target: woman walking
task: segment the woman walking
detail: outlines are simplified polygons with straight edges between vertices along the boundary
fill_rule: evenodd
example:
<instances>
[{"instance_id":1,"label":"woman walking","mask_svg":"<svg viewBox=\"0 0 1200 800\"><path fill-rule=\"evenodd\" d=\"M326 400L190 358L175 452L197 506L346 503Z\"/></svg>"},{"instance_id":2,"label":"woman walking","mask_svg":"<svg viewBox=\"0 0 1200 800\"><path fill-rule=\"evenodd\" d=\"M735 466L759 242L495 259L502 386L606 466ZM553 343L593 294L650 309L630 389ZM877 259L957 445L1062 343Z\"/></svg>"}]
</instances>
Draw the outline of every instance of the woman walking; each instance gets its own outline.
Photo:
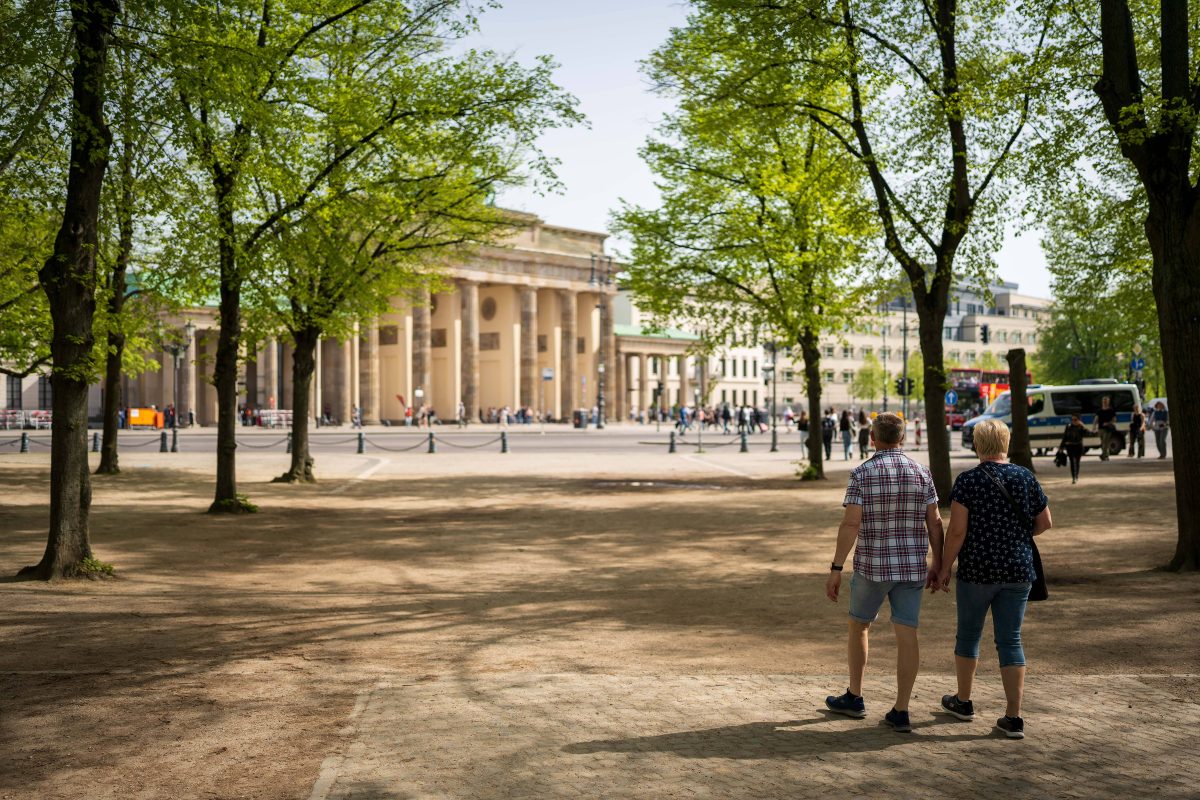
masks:
<instances>
[{"instance_id":1,"label":"woman walking","mask_svg":"<svg viewBox=\"0 0 1200 800\"><path fill-rule=\"evenodd\" d=\"M1070 466L1070 470L1073 484L1078 482L1080 464L1083 453L1083 442L1087 431L1079 414L1073 414L1070 422L1066 427L1059 448L1066 453Z\"/></svg>"},{"instance_id":2,"label":"woman walking","mask_svg":"<svg viewBox=\"0 0 1200 800\"><path fill-rule=\"evenodd\" d=\"M1159 454L1158 459L1165 459L1167 451L1167 438L1169 427L1169 420L1168 409L1161 400L1155 403L1151 419L1151 425L1154 432L1156 447Z\"/></svg>"},{"instance_id":3,"label":"woman walking","mask_svg":"<svg viewBox=\"0 0 1200 800\"><path fill-rule=\"evenodd\" d=\"M1137 451L1137 458L1142 459L1145 454L1145 438L1146 418L1140 405L1135 405L1131 418L1130 425L1128 457L1133 457L1135 453L1135 443Z\"/></svg>"},{"instance_id":4,"label":"woman walking","mask_svg":"<svg viewBox=\"0 0 1200 800\"><path fill-rule=\"evenodd\" d=\"M844 409L839 420L839 428L844 451L844 460L850 460L852 451L852 444L853 438L852 433L853 419L848 409Z\"/></svg>"},{"instance_id":5,"label":"woman walking","mask_svg":"<svg viewBox=\"0 0 1200 800\"><path fill-rule=\"evenodd\" d=\"M955 650L957 693L942 697L942 709L961 720L975 719L971 696L985 617L990 609L1006 701L1005 714L994 725L1009 738L1024 739L1024 723L1021 713L1026 662L1021 639L1022 620L1035 574L1033 563L1033 538L1053 527L1045 493L1031 472L1007 461L1010 430L1001 420L987 419L974 427L974 445L981 464L959 475L952 489L951 518L945 540L938 585L947 592L952 563L958 559L956 597L958 624Z\"/></svg>"}]
</instances>

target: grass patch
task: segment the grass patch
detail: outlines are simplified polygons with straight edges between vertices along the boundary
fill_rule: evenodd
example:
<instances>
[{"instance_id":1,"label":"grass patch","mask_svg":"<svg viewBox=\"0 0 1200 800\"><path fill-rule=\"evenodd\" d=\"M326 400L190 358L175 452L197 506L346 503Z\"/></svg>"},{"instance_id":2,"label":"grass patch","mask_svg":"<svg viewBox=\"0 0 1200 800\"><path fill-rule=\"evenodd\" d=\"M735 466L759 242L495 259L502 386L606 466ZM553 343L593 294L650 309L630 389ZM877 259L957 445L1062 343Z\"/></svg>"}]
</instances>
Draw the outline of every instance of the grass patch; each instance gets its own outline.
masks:
<instances>
[{"instance_id":1,"label":"grass patch","mask_svg":"<svg viewBox=\"0 0 1200 800\"><path fill-rule=\"evenodd\" d=\"M71 578L106 578L115 576L115 567L111 564L92 557L87 557L65 571L65 576Z\"/></svg>"}]
</instances>

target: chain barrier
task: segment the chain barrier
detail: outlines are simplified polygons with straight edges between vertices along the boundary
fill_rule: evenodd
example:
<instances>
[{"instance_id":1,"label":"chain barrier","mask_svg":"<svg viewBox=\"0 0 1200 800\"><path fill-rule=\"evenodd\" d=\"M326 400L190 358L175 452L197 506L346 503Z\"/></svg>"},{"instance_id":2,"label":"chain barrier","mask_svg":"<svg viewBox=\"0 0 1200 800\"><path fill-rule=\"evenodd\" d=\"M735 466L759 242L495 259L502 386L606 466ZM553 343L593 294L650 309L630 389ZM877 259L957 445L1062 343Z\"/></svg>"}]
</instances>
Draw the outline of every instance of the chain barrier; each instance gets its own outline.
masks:
<instances>
[{"instance_id":1,"label":"chain barrier","mask_svg":"<svg viewBox=\"0 0 1200 800\"><path fill-rule=\"evenodd\" d=\"M248 442L237 440L237 446L259 449L267 449L279 446L281 444L285 444L288 440L286 436L276 441L265 444L251 444Z\"/></svg>"},{"instance_id":2,"label":"chain barrier","mask_svg":"<svg viewBox=\"0 0 1200 800\"><path fill-rule=\"evenodd\" d=\"M379 444L368 437L363 440L373 447L390 452L402 452L411 451L421 447L427 446L427 440L423 437L412 446L396 448Z\"/></svg>"},{"instance_id":3,"label":"chain barrier","mask_svg":"<svg viewBox=\"0 0 1200 800\"><path fill-rule=\"evenodd\" d=\"M152 444L156 445L160 444L160 439L158 437L137 443L127 441L121 442L123 441L118 437L118 447L144 447Z\"/></svg>"},{"instance_id":4,"label":"chain barrier","mask_svg":"<svg viewBox=\"0 0 1200 800\"><path fill-rule=\"evenodd\" d=\"M30 437L28 442L44 447L48 448L52 447L51 442L46 442Z\"/></svg>"},{"instance_id":5,"label":"chain barrier","mask_svg":"<svg viewBox=\"0 0 1200 800\"><path fill-rule=\"evenodd\" d=\"M0 442L0 447L5 447L7 446L19 444L20 440L19 437L4 442Z\"/></svg>"},{"instance_id":6,"label":"chain barrier","mask_svg":"<svg viewBox=\"0 0 1200 800\"><path fill-rule=\"evenodd\" d=\"M477 449L495 444L502 441L503 436L498 436L483 443L470 445L458 444L449 439L437 435L437 440L444 444L461 449Z\"/></svg>"}]
</instances>

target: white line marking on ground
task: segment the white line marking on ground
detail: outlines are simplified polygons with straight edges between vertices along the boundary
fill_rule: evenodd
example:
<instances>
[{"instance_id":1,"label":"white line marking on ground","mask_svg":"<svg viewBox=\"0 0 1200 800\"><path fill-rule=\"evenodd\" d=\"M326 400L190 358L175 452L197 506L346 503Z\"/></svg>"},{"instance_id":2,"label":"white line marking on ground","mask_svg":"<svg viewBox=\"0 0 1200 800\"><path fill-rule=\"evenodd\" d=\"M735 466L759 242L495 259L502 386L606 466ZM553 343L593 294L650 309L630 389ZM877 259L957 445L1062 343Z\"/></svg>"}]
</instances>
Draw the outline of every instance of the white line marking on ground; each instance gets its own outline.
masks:
<instances>
[{"instance_id":1,"label":"white line marking on ground","mask_svg":"<svg viewBox=\"0 0 1200 800\"><path fill-rule=\"evenodd\" d=\"M352 478L346 482L331 489L329 493L339 493L350 487L353 483L367 479L387 464L390 463L390 459L382 457L372 457L378 462Z\"/></svg>"},{"instance_id":2,"label":"white line marking on ground","mask_svg":"<svg viewBox=\"0 0 1200 800\"><path fill-rule=\"evenodd\" d=\"M713 462L703 460L691 455L684 455L682 458L689 461L722 470L738 476L752 479L756 479L755 476L745 472Z\"/></svg>"},{"instance_id":3,"label":"white line marking on ground","mask_svg":"<svg viewBox=\"0 0 1200 800\"><path fill-rule=\"evenodd\" d=\"M313 787L309 800L326 800L337 778L341 767L345 760L344 749L340 747L325 758L321 766L317 780ZM339 733L344 740L348 740L357 732L357 724L366 708L372 692L389 687L387 682L382 681L373 687L360 691L356 699L355 705L345 726Z\"/></svg>"}]
</instances>

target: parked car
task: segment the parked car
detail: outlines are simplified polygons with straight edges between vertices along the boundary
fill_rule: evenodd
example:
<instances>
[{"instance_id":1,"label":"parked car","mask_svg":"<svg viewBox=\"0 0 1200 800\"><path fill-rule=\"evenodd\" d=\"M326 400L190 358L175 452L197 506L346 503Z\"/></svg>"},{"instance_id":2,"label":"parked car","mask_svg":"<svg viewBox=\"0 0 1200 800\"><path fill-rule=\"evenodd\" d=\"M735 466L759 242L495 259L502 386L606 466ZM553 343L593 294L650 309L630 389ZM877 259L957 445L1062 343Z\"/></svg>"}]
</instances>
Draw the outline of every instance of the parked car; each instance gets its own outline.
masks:
<instances>
[{"instance_id":1,"label":"parked car","mask_svg":"<svg viewBox=\"0 0 1200 800\"><path fill-rule=\"evenodd\" d=\"M1102 398L1109 397L1116 412L1117 431L1110 441L1110 454L1119 454L1126 446L1126 434L1134 406L1141 403L1137 386L1133 384L1077 384L1065 386L1031 386L1027 391L1029 406L1028 419L1031 449L1039 455L1056 450L1072 414L1079 413L1088 431L1085 441L1085 452L1099 445L1099 436L1092 431ZM1011 427L1011 394L1004 391L982 414L967 421L962 428L962 446L973 451L972 429L980 420L999 418Z\"/></svg>"}]
</instances>

